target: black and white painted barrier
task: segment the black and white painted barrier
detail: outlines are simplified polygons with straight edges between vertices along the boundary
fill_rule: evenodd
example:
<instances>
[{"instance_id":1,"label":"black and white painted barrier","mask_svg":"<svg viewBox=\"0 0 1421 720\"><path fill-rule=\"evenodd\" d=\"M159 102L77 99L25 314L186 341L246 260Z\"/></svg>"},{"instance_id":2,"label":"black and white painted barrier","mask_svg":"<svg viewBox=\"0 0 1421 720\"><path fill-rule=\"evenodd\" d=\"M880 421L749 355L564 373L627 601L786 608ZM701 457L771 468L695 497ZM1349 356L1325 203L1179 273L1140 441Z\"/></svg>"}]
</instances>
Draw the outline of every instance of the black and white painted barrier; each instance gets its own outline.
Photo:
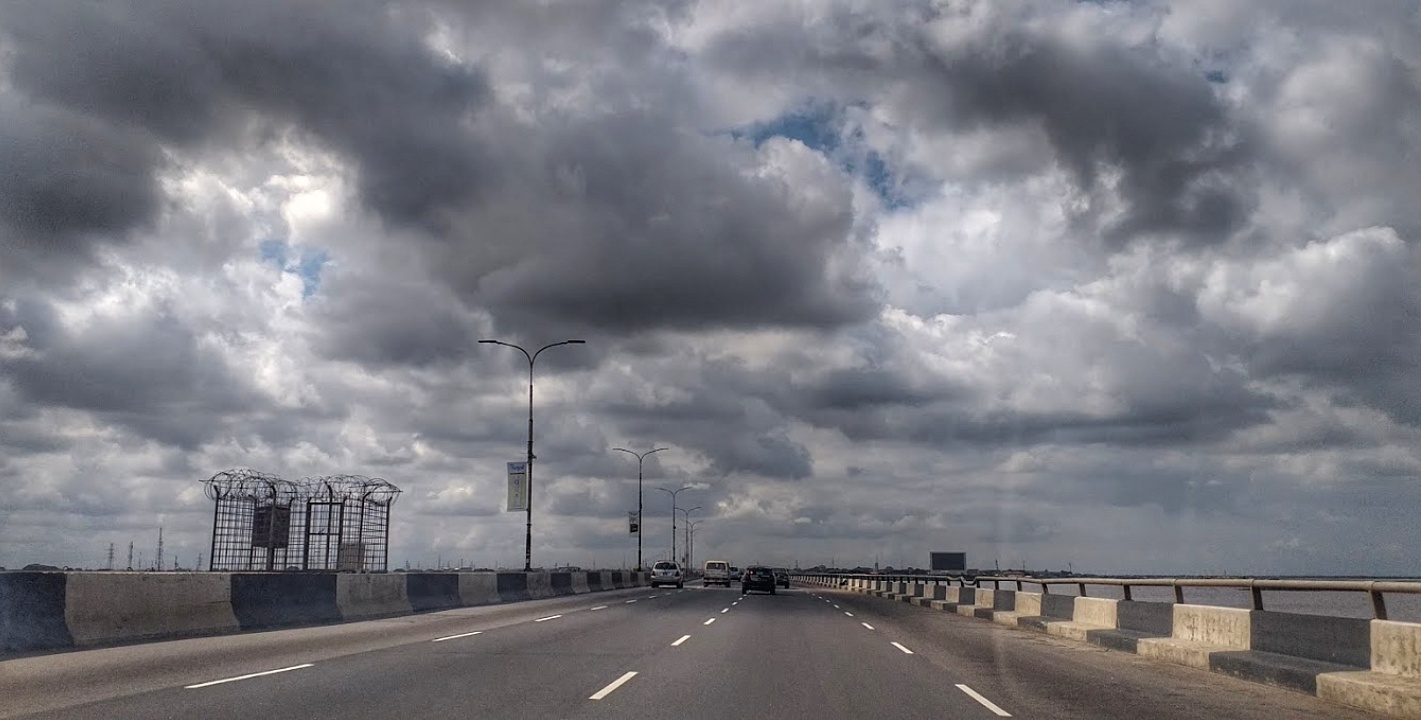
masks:
<instances>
[{"instance_id":1,"label":"black and white painted barrier","mask_svg":"<svg viewBox=\"0 0 1421 720\"><path fill-rule=\"evenodd\" d=\"M941 583L854 576L806 575L795 577L801 583L858 592L1013 627L1042 632L1165 661L1310 693L1325 699L1394 717L1421 720L1421 624L1377 619L1346 618L1191 604L1074 596Z\"/></svg>"},{"instance_id":2,"label":"black and white painted barrier","mask_svg":"<svg viewBox=\"0 0 1421 720\"><path fill-rule=\"evenodd\" d=\"M540 573L459 573L455 572L356 574L340 573L175 573L116 572L0 572L0 654L39 651L335 623L644 586L647 574L618 571Z\"/></svg>"}]
</instances>

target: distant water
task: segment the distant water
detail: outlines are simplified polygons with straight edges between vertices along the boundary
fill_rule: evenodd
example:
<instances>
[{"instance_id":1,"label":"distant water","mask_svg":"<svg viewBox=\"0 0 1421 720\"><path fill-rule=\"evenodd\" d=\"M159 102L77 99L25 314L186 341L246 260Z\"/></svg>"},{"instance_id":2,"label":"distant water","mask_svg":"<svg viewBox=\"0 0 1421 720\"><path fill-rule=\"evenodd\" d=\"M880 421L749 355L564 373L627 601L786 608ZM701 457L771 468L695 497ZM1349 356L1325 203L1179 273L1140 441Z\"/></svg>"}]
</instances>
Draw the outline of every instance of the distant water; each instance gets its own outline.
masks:
<instances>
[{"instance_id":1,"label":"distant water","mask_svg":"<svg viewBox=\"0 0 1421 720\"><path fill-rule=\"evenodd\" d=\"M1293 591L1263 590L1263 609L1267 611L1369 619L1373 617L1370 596L1367 592ZM1244 608L1252 608L1251 594L1247 588L1187 587L1183 589L1185 603ZM1421 594L1386 593L1385 598L1389 620L1421 623ZM1174 602L1174 590L1168 587L1133 587L1132 598L1137 601L1158 602ZM1087 593L1092 597L1123 598L1123 587L1087 585ZM1076 585L1051 585L1051 594L1078 596ZM1039 586L1024 584L1025 591L1039 591ZM1014 588L1014 584L1002 583L1004 589Z\"/></svg>"}]
</instances>

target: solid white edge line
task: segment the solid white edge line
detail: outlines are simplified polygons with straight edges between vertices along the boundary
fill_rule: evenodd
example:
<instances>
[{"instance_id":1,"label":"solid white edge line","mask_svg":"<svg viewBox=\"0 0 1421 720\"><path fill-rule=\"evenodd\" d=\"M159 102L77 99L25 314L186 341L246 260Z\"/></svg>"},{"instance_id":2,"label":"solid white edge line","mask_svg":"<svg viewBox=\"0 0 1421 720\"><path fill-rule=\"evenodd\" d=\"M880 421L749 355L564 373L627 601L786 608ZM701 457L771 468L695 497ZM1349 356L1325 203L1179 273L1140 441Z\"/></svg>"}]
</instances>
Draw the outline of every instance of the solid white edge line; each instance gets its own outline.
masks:
<instances>
[{"instance_id":1,"label":"solid white edge line","mask_svg":"<svg viewBox=\"0 0 1421 720\"><path fill-rule=\"evenodd\" d=\"M629 604L637 602L637 599L633 599L625 601L625 604Z\"/></svg>"},{"instance_id":2,"label":"solid white edge line","mask_svg":"<svg viewBox=\"0 0 1421 720\"><path fill-rule=\"evenodd\" d=\"M709 625L715 622L716 618L712 617L704 622L703 625Z\"/></svg>"},{"instance_id":3,"label":"solid white edge line","mask_svg":"<svg viewBox=\"0 0 1421 720\"><path fill-rule=\"evenodd\" d=\"M636 671L629 671L588 698L591 700L601 700L638 674Z\"/></svg>"},{"instance_id":4,"label":"solid white edge line","mask_svg":"<svg viewBox=\"0 0 1421 720\"><path fill-rule=\"evenodd\" d=\"M600 610L607 609L607 605L601 605L603 606L598 606L590 608L591 611L595 611Z\"/></svg>"},{"instance_id":5,"label":"solid white edge line","mask_svg":"<svg viewBox=\"0 0 1421 720\"><path fill-rule=\"evenodd\" d=\"M869 624L865 622L861 622L862 625L866 628L870 630L874 630L874 627Z\"/></svg>"},{"instance_id":6,"label":"solid white edge line","mask_svg":"<svg viewBox=\"0 0 1421 720\"><path fill-rule=\"evenodd\" d=\"M1003 717L1012 717L1010 714L965 684L956 684L957 688L975 700L998 716Z\"/></svg>"},{"instance_id":7,"label":"solid white edge line","mask_svg":"<svg viewBox=\"0 0 1421 720\"><path fill-rule=\"evenodd\" d=\"M904 653L910 655L914 654L913 652L901 644L895 641L892 641L891 644L900 650Z\"/></svg>"},{"instance_id":8,"label":"solid white edge line","mask_svg":"<svg viewBox=\"0 0 1421 720\"><path fill-rule=\"evenodd\" d=\"M691 637L688 633L672 643L671 646L675 647L679 646Z\"/></svg>"},{"instance_id":9,"label":"solid white edge line","mask_svg":"<svg viewBox=\"0 0 1421 720\"><path fill-rule=\"evenodd\" d=\"M300 665L260 672L185 686L185 689L197 689L227 683L296 670L305 668L312 667L314 663L306 663Z\"/></svg>"},{"instance_id":10,"label":"solid white edge line","mask_svg":"<svg viewBox=\"0 0 1421 720\"><path fill-rule=\"evenodd\" d=\"M534 622L538 622L538 623L546 621L563 617L560 613L556 615L548 616L534 620Z\"/></svg>"},{"instance_id":11,"label":"solid white edge line","mask_svg":"<svg viewBox=\"0 0 1421 720\"><path fill-rule=\"evenodd\" d=\"M473 636L481 634L484 631L472 631L474 632L463 633L434 639L432 642L439 642Z\"/></svg>"}]
</instances>

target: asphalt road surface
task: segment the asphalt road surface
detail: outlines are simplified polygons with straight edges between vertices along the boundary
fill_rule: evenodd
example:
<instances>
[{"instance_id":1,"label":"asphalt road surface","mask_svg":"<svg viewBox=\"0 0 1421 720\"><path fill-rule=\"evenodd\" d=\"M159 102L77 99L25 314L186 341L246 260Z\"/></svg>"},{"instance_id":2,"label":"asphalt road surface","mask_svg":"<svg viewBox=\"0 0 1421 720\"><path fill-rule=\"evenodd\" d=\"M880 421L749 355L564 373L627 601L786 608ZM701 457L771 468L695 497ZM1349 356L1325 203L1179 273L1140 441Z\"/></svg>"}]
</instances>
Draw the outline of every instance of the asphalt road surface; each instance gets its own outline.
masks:
<instances>
[{"instance_id":1,"label":"asphalt road surface","mask_svg":"<svg viewBox=\"0 0 1421 720\"><path fill-rule=\"evenodd\" d=\"M1376 718L1299 694L876 598L806 587L742 597L736 588L637 589L334 626L156 643L0 661L0 718L209 719L300 718L348 720L450 718L662 718L666 717L965 718L1027 717L1092 719Z\"/></svg>"}]
</instances>

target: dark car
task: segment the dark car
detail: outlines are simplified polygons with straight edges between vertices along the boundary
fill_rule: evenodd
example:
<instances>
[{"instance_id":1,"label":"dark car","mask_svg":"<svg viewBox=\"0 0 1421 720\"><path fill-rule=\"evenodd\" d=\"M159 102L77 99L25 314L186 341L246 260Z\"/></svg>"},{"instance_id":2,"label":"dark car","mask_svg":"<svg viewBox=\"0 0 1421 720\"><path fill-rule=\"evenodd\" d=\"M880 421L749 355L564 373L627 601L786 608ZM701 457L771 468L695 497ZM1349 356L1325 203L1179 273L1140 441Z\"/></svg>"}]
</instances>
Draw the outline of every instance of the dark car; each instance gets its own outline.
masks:
<instances>
[{"instance_id":1,"label":"dark car","mask_svg":"<svg viewBox=\"0 0 1421 720\"><path fill-rule=\"evenodd\" d=\"M742 592L747 594L753 590L765 591L772 595L776 593L776 580L774 572L771 568L763 566L749 566L743 570L741 585Z\"/></svg>"},{"instance_id":2,"label":"dark car","mask_svg":"<svg viewBox=\"0 0 1421 720\"><path fill-rule=\"evenodd\" d=\"M788 589L790 585L789 572L783 569L776 569L774 573L777 586Z\"/></svg>"}]
</instances>

